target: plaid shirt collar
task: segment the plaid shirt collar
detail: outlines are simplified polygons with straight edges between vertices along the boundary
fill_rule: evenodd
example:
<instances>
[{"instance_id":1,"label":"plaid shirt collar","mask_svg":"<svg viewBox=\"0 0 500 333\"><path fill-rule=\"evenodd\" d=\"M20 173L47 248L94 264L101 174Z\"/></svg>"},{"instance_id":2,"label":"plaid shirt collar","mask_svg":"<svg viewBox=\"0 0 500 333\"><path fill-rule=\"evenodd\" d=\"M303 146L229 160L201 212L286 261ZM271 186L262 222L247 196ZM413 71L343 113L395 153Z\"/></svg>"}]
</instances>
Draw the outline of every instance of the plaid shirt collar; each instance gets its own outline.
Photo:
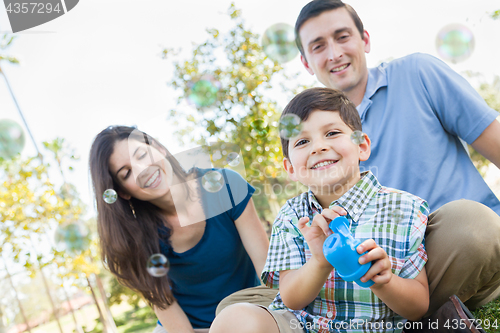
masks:
<instances>
[{"instance_id":1,"label":"plaid shirt collar","mask_svg":"<svg viewBox=\"0 0 500 333\"><path fill-rule=\"evenodd\" d=\"M353 221L357 223L360 217L375 194L379 192L382 187L381 185L371 171L366 171L361 173L361 178L356 184L337 200L333 201L329 206L330 208L334 206L339 206L345 209ZM309 208L315 211L321 212L323 209L319 203L311 190L309 190L307 198Z\"/></svg>"}]
</instances>

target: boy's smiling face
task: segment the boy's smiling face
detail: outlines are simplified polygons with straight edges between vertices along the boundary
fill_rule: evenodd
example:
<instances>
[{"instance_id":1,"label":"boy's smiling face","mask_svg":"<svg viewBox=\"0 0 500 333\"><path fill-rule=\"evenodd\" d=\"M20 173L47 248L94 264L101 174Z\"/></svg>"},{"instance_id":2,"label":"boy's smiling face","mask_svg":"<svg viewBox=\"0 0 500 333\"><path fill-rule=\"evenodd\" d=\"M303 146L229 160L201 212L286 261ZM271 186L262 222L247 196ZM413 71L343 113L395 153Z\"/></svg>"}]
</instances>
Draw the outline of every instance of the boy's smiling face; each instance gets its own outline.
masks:
<instances>
[{"instance_id":1,"label":"boy's smiling face","mask_svg":"<svg viewBox=\"0 0 500 333\"><path fill-rule=\"evenodd\" d=\"M359 161L366 161L370 154L370 141L366 134L364 142L358 145L351 140L352 129L344 123L337 111L328 111L314 110L306 120L302 122L302 131L298 136L291 139L288 144L289 154L289 159L284 158L284 166L291 179L300 182L309 187L316 196L328 196L331 201L336 200L351 188L360 180Z\"/></svg>"}]
</instances>

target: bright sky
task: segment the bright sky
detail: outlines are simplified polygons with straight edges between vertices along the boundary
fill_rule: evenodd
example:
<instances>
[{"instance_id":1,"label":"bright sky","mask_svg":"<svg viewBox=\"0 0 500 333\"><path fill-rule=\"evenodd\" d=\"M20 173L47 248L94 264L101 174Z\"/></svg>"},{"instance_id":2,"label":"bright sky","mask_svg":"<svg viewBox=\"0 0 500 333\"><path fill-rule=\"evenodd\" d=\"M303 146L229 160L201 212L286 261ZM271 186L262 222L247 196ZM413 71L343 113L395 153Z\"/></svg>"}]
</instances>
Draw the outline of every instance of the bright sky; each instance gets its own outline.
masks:
<instances>
[{"instance_id":1,"label":"bright sky","mask_svg":"<svg viewBox=\"0 0 500 333\"><path fill-rule=\"evenodd\" d=\"M154 0L82 0L74 9L56 20L20 33L8 53L20 59L21 66L2 65L39 147L43 151L41 142L64 137L78 152L81 158L74 172L68 175L69 181L76 185L86 203L92 205L87 166L89 149L95 135L107 126L119 124L135 125L162 140L173 153L184 149L169 137L172 130L166 120L167 112L177 104L174 94L165 84L172 76L172 62L160 58L162 47L183 48L181 57L187 55L193 43L203 42L207 37L205 28L217 28L222 32L228 30L231 25L226 13L231 0L194 0L176 1ZM473 54L469 59L451 67L460 72L467 70L483 73L490 83L494 75L500 75L500 44L498 40L500 20L493 21L488 14L500 8L499 0L479 0L472 5L470 0L430 0L412 1L390 0L379 1L365 0L353 0L348 2L356 9L371 36L372 50L367 56L369 68L381 61L417 52L429 53L436 56L435 40L438 31L449 23L461 23L470 28L476 39L476 46ZM281 22L293 25L300 10L309 0L235 0L236 6L240 8L249 27L255 32L261 34L271 25ZM10 118L22 123L4 83L0 79L0 118ZM292 72L303 71L306 82L316 81L303 70L298 57L285 66ZM0 4L0 32L11 31L4 7ZM23 155L35 155L33 144L27 140Z\"/></svg>"}]
</instances>

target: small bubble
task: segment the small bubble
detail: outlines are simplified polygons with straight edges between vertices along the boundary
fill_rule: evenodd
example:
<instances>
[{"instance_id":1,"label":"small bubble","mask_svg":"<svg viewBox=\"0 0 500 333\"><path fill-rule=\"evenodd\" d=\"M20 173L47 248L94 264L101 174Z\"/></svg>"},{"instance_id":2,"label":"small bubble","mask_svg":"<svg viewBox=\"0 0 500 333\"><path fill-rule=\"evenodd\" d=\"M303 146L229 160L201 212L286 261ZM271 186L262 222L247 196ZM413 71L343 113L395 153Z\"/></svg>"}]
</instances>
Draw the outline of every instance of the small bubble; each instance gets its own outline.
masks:
<instances>
[{"instance_id":1,"label":"small bubble","mask_svg":"<svg viewBox=\"0 0 500 333\"><path fill-rule=\"evenodd\" d=\"M280 119L278 128L280 137L286 140L288 140L299 135L302 129L301 118L294 114L286 114Z\"/></svg>"},{"instance_id":2,"label":"small bubble","mask_svg":"<svg viewBox=\"0 0 500 333\"><path fill-rule=\"evenodd\" d=\"M359 145L365 142L365 140L364 133L360 131L356 130L358 131L354 131L351 135L351 140L355 145Z\"/></svg>"},{"instance_id":3,"label":"small bubble","mask_svg":"<svg viewBox=\"0 0 500 333\"><path fill-rule=\"evenodd\" d=\"M202 178L202 185L206 191L214 193L217 192L222 189L222 188L224 184L224 179L221 173L217 171L208 171Z\"/></svg>"},{"instance_id":4,"label":"small bubble","mask_svg":"<svg viewBox=\"0 0 500 333\"><path fill-rule=\"evenodd\" d=\"M399 209L395 209L390 212L390 217L393 221L395 223L400 223L404 216L403 212Z\"/></svg>"},{"instance_id":5,"label":"small bubble","mask_svg":"<svg viewBox=\"0 0 500 333\"><path fill-rule=\"evenodd\" d=\"M113 189L107 189L103 194L103 198L106 203L111 204L115 203L117 199L117 194L115 190Z\"/></svg>"},{"instance_id":6,"label":"small bubble","mask_svg":"<svg viewBox=\"0 0 500 333\"><path fill-rule=\"evenodd\" d=\"M232 167L236 167L240 162L240 157L238 153L232 152L228 154L227 159L228 165L230 165Z\"/></svg>"},{"instance_id":7,"label":"small bubble","mask_svg":"<svg viewBox=\"0 0 500 333\"><path fill-rule=\"evenodd\" d=\"M170 265L169 261L168 260L163 254L159 253L155 254L154 254L148 259L147 266L147 270L150 275L156 277L160 277L165 276L168 272Z\"/></svg>"},{"instance_id":8,"label":"small bubble","mask_svg":"<svg viewBox=\"0 0 500 333\"><path fill-rule=\"evenodd\" d=\"M222 158L221 152L218 150L214 152L212 156L213 160L216 161Z\"/></svg>"},{"instance_id":9,"label":"small bubble","mask_svg":"<svg viewBox=\"0 0 500 333\"><path fill-rule=\"evenodd\" d=\"M272 59L281 63L285 63L291 60L297 56L298 50L296 46L294 28L286 23L280 23L270 26L264 33L262 39L262 47L267 56Z\"/></svg>"},{"instance_id":10,"label":"small bubble","mask_svg":"<svg viewBox=\"0 0 500 333\"><path fill-rule=\"evenodd\" d=\"M269 127L266 121L262 119L258 119L254 121L250 124L251 129L250 134L254 139L261 139L265 138L268 134L269 130Z\"/></svg>"}]
</instances>

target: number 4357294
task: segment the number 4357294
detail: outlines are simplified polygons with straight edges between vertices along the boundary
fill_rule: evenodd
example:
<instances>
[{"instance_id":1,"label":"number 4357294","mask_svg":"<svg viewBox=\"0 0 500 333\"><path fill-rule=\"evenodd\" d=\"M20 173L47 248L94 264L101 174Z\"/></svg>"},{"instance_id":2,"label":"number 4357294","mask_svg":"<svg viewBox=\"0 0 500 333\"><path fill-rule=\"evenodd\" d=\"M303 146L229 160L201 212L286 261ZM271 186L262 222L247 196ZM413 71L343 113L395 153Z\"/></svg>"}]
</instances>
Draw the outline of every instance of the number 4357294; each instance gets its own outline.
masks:
<instances>
[{"instance_id":1,"label":"number 4357294","mask_svg":"<svg viewBox=\"0 0 500 333\"><path fill-rule=\"evenodd\" d=\"M5 10L9 13L33 13L38 14L55 12L60 13L62 10L59 3L54 6L50 3L9 3Z\"/></svg>"}]
</instances>

